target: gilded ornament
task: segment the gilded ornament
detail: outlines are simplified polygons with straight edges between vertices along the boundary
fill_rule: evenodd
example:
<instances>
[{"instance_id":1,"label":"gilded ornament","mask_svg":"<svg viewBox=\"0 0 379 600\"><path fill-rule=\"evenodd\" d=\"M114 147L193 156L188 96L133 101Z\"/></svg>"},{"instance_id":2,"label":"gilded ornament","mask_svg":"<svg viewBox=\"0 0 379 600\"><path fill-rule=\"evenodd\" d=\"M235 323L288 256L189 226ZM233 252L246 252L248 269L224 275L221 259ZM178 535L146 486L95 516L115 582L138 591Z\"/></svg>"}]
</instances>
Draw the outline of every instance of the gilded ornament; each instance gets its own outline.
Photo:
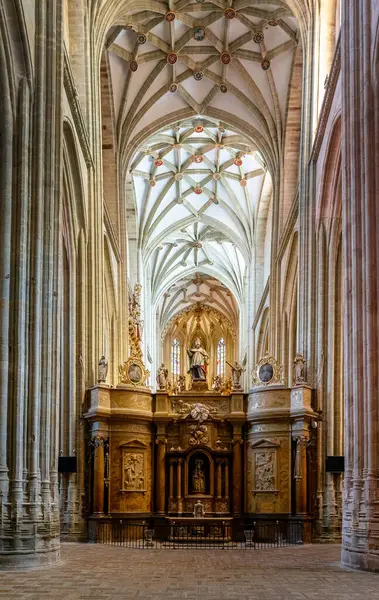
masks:
<instances>
[{"instance_id":1,"label":"gilded ornament","mask_svg":"<svg viewBox=\"0 0 379 600\"><path fill-rule=\"evenodd\" d=\"M244 178L240 180L240 183L241 187L246 187L247 185L247 180Z\"/></svg>"},{"instance_id":2,"label":"gilded ornament","mask_svg":"<svg viewBox=\"0 0 379 600\"><path fill-rule=\"evenodd\" d=\"M145 385L145 383L150 374L148 370L146 370L142 361L142 360L132 355L128 360L124 362L124 364L119 366L119 373L120 383L126 384L130 384L136 386L140 386Z\"/></svg>"},{"instance_id":3,"label":"gilded ornament","mask_svg":"<svg viewBox=\"0 0 379 600\"><path fill-rule=\"evenodd\" d=\"M194 155L193 158L193 162L197 164L199 164L203 162L203 156L201 155Z\"/></svg>"},{"instance_id":4,"label":"gilded ornament","mask_svg":"<svg viewBox=\"0 0 379 600\"><path fill-rule=\"evenodd\" d=\"M239 167L242 166L243 162L241 158L239 157L238 157L234 160L234 164Z\"/></svg>"},{"instance_id":5,"label":"gilded ornament","mask_svg":"<svg viewBox=\"0 0 379 600\"><path fill-rule=\"evenodd\" d=\"M268 354L261 358L253 370L253 386L264 386L273 384L282 383L282 366L279 365L275 358Z\"/></svg>"},{"instance_id":6,"label":"gilded ornament","mask_svg":"<svg viewBox=\"0 0 379 600\"><path fill-rule=\"evenodd\" d=\"M130 61L129 66L131 72L136 72L138 69L138 64L135 60L131 60L133 61Z\"/></svg>"},{"instance_id":7,"label":"gilded ornament","mask_svg":"<svg viewBox=\"0 0 379 600\"><path fill-rule=\"evenodd\" d=\"M221 84L220 87L220 91L223 93L227 93L228 89L226 84Z\"/></svg>"},{"instance_id":8,"label":"gilded ornament","mask_svg":"<svg viewBox=\"0 0 379 600\"><path fill-rule=\"evenodd\" d=\"M228 65L231 61L231 55L227 52L223 52L220 56L220 58L221 62L225 65Z\"/></svg>"},{"instance_id":9,"label":"gilded ornament","mask_svg":"<svg viewBox=\"0 0 379 600\"><path fill-rule=\"evenodd\" d=\"M167 63L172 65L176 63L178 59L178 57L176 53L174 52L172 52L167 55Z\"/></svg>"},{"instance_id":10,"label":"gilded ornament","mask_svg":"<svg viewBox=\"0 0 379 600\"><path fill-rule=\"evenodd\" d=\"M193 32L193 39L195 39L197 41L202 41L205 39L206 33L204 28L200 26L199 26L195 28Z\"/></svg>"},{"instance_id":11,"label":"gilded ornament","mask_svg":"<svg viewBox=\"0 0 379 600\"><path fill-rule=\"evenodd\" d=\"M159 158L154 161L154 165L155 167L159 167L163 165L163 160Z\"/></svg>"},{"instance_id":12,"label":"gilded ornament","mask_svg":"<svg viewBox=\"0 0 379 600\"><path fill-rule=\"evenodd\" d=\"M268 23L269 25L274 27L278 25L278 21L274 20L269 20Z\"/></svg>"},{"instance_id":13,"label":"gilded ornament","mask_svg":"<svg viewBox=\"0 0 379 600\"><path fill-rule=\"evenodd\" d=\"M169 86L169 90L171 93L175 93L177 91L178 87L179 86L175 83L173 83Z\"/></svg>"},{"instance_id":14,"label":"gilded ornament","mask_svg":"<svg viewBox=\"0 0 379 600\"><path fill-rule=\"evenodd\" d=\"M201 81L203 78L203 72L201 71L198 71L194 72L193 76L196 81Z\"/></svg>"},{"instance_id":15,"label":"gilded ornament","mask_svg":"<svg viewBox=\"0 0 379 600\"><path fill-rule=\"evenodd\" d=\"M262 69L266 71L270 68L270 64L271 64L269 59L266 58L262 61L261 65Z\"/></svg>"},{"instance_id":16,"label":"gilded ornament","mask_svg":"<svg viewBox=\"0 0 379 600\"><path fill-rule=\"evenodd\" d=\"M172 22L174 21L176 17L176 13L174 11L170 10L165 14L164 18L166 22Z\"/></svg>"},{"instance_id":17,"label":"gilded ornament","mask_svg":"<svg viewBox=\"0 0 379 600\"><path fill-rule=\"evenodd\" d=\"M137 34L137 43L140 45L142 45L146 43L147 39L146 35L142 33L138 33L140 34Z\"/></svg>"},{"instance_id":18,"label":"gilded ornament","mask_svg":"<svg viewBox=\"0 0 379 600\"><path fill-rule=\"evenodd\" d=\"M197 133L202 133L204 131L204 127L202 125L198 125L194 127L194 132Z\"/></svg>"},{"instance_id":19,"label":"gilded ornament","mask_svg":"<svg viewBox=\"0 0 379 600\"><path fill-rule=\"evenodd\" d=\"M194 191L194 193L198 195L202 194L202 190L203 191L201 187L200 186L196 186L193 191Z\"/></svg>"},{"instance_id":20,"label":"gilded ornament","mask_svg":"<svg viewBox=\"0 0 379 600\"><path fill-rule=\"evenodd\" d=\"M149 184L151 187L155 187L156 183L157 182L153 179L151 179L149 180Z\"/></svg>"},{"instance_id":21,"label":"gilded ornament","mask_svg":"<svg viewBox=\"0 0 379 600\"><path fill-rule=\"evenodd\" d=\"M264 39L264 36L262 31L258 31L254 34L253 39L253 41L258 44L262 43Z\"/></svg>"},{"instance_id":22,"label":"gilded ornament","mask_svg":"<svg viewBox=\"0 0 379 600\"><path fill-rule=\"evenodd\" d=\"M230 20L235 18L236 16L236 11L234 8L230 7L229 7L224 10L224 16L228 19Z\"/></svg>"}]
</instances>

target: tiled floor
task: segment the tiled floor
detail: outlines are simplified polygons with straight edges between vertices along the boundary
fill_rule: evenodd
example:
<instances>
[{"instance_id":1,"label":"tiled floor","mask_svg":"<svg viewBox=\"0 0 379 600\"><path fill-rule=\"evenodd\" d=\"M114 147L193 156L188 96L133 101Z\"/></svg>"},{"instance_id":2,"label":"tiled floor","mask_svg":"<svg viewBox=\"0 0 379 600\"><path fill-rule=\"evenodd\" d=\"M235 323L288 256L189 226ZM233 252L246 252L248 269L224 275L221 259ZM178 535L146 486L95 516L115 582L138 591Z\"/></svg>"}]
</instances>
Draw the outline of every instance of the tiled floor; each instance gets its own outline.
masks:
<instances>
[{"instance_id":1,"label":"tiled floor","mask_svg":"<svg viewBox=\"0 0 379 600\"><path fill-rule=\"evenodd\" d=\"M341 600L356 599L379 600L379 574L346 571L339 567L339 546L320 545L266 550L200 550L196 551L178 550L134 550L98 545L62 544L61 564L54 568L0 574L0 600L124 600L133 598L154 599L175 598L202 599L275 600Z\"/></svg>"}]
</instances>

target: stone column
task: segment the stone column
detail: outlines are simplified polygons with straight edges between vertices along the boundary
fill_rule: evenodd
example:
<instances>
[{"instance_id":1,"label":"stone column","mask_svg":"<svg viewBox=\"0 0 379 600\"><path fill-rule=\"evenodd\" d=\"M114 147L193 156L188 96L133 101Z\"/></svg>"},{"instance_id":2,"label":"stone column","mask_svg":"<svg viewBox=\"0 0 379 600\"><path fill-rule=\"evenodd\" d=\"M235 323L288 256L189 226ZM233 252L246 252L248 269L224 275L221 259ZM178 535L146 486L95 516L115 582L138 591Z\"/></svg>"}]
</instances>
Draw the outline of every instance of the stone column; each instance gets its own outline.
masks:
<instances>
[{"instance_id":1,"label":"stone column","mask_svg":"<svg viewBox=\"0 0 379 600\"><path fill-rule=\"evenodd\" d=\"M218 460L216 469L217 473L216 477L217 497L219 499L221 498L222 490L222 465L220 460Z\"/></svg>"},{"instance_id":2,"label":"stone column","mask_svg":"<svg viewBox=\"0 0 379 600\"><path fill-rule=\"evenodd\" d=\"M227 461L225 464L225 479L224 486L225 484L224 495L225 499L229 499L229 465Z\"/></svg>"},{"instance_id":3,"label":"stone column","mask_svg":"<svg viewBox=\"0 0 379 600\"><path fill-rule=\"evenodd\" d=\"M169 473L169 498L172 499L174 495L174 462L171 458L170 462Z\"/></svg>"},{"instance_id":4,"label":"stone column","mask_svg":"<svg viewBox=\"0 0 379 600\"><path fill-rule=\"evenodd\" d=\"M0 151L0 188L2 192L2 222L0 229L2 240L0 306L0 518L4 534L0 540L1 566L29 567L52 563L59 559L59 525L57 501L57 480L51 475L57 469L58 453L51 445L51 438L56 436L56 415L54 411L57 400L54 373L58 360L54 350L54 319L56 315L53 297L57 296L54 281L58 262L57 239L61 223L59 208L61 195L62 137L62 2L41 0L31 16L30 30L35 31L32 70L28 61L28 31L13 2L5 2L6 10L0 12L0 28L4 34L0 43L0 109L3 122L0 128L2 147ZM6 38L9 43L6 53L3 42ZM9 81L13 91L9 96Z\"/></svg>"},{"instance_id":5,"label":"stone column","mask_svg":"<svg viewBox=\"0 0 379 600\"><path fill-rule=\"evenodd\" d=\"M307 514L307 450L308 440L303 437L296 437L296 451L294 471L295 487L295 494L296 514L302 516Z\"/></svg>"},{"instance_id":6,"label":"stone column","mask_svg":"<svg viewBox=\"0 0 379 600\"><path fill-rule=\"evenodd\" d=\"M177 464L177 492L178 512L179 515L182 511L182 491L181 493L182 487L182 467L183 459L179 457Z\"/></svg>"},{"instance_id":7,"label":"stone column","mask_svg":"<svg viewBox=\"0 0 379 600\"><path fill-rule=\"evenodd\" d=\"M165 458L166 456L166 441L165 434L158 434L158 437L156 441L157 447L156 475L156 511L158 515L165 515L165 504L166 470ZM171 473L171 464L170 466L170 475Z\"/></svg>"},{"instance_id":8,"label":"stone column","mask_svg":"<svg viewBox=\"0 0 379 600\"><path fill-rule=\"evenodd\" d=\"M105 468L104 445L104 439L97 435L93 440L95 449L94 452L94 475L93 498L93 514L97 516L104 516L104 486Z\"/></svg>"},{"instance_id":9,"label":"stone column","mask_svg":"<svg viewBox=\"0 0 379 600\"><path fill-rule=\"evenodd\" d=\"M241 423L237 424L233 424L234 431L233 432L233 471L232 475L233 493L232 497L233 499L233 516L240 516L242 508L242 445L243 443L241 431Z\"/></svg>"},{"instance_id":10,"label":"stone column","mask_svg":"<svg viewBox=\"0 0 379 600\"><path fill-rule=\"evenodd\" d=\"M379 570L378 453L378 353L379 348L378 317L378 224L379 218L378 191L379 151L377 142L379 133L378 70L378 48L376 44L377 20L377 0L346 0L342 4L341 52L342 126L343 242L344 256L344 345L345 352L344 369L345 423L345 460L342 562L346 566L370 570Z\"/></svg>"}]
</instances>

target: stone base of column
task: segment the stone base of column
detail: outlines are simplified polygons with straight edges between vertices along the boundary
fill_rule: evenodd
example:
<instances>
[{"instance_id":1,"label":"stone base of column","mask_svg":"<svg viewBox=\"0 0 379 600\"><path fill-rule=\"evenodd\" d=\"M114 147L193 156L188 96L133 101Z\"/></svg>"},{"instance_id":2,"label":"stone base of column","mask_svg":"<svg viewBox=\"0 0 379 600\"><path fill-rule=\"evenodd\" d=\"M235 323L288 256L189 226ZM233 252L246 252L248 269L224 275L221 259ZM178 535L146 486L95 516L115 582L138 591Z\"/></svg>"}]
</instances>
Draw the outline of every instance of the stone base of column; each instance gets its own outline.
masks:
<instances>
[{"instance_id":1,"label":"stone base of column","mask_svg":"<svg viewBox=\"0 0 379 600\"><path fill-rule=\"evenodd\" d=\"M370 571L379 572L379 555L377 550L372 552L364 549L360 550L356 550L351 548L342 547L341 560L341 565L349 569Z\"/></svg>"},{"instance_id":2,"label":"stone base of column","mask_svg":"<svg viewBox=\"0 0 379 600\"><path fill-rule=\"evenodd\" d=\"M31 569L41 567L56 566L60 561L60 542L58 537L56 539L46 542L39 540L36 544L36 550L13 551L7 552L0 552L0 570L8 569Z\"/></svg>"}]
</instances>

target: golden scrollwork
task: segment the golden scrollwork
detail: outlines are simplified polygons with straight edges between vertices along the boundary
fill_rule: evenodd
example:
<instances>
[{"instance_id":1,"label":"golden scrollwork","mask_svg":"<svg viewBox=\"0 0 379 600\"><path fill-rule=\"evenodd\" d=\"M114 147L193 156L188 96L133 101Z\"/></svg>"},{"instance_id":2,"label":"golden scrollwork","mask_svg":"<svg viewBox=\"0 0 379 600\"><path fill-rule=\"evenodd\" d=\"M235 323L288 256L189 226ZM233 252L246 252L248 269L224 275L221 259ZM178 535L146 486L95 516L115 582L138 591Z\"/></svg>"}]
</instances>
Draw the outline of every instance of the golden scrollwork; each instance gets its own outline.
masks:
<instances>
[{"instance_id":1,"label":"golden scrollwork","mask_svg":"<svg viewBox=\"0 0 379 600\"><path fill-rule=\"evenodd\" d=\"M140 298L142 286L137 282L134 287L134 291L129 300L129 320L128 327L129 333L130 351L131 355L141 360L142 360L142 351L141 346L143 322L141 319L141 315Z\"/></svg>"},{"instance_id":2,"label":"golden scrollwork","mask_svg":"<svg viewBox=\"0 0 379 600\"><path fill-rule=\"evenodd\" d=\"M130 384L136 386L143 386L150 374L150 373L145 367L142 360L138 356L133 356L123 363L125 364L119 366L119 379L120 383L126 384Z\"/></svg>"},{"instance_id":3,"label":"golden scrollwork","mask_svg":"<svg viewBox=\"0 0 379 600\"><path fill-rule=\"evenodd\" d=\"M283 383L283 377L282 373L283 369L272 355L267 354L258 361L252 372L253 382L253 386L266 386L276 383L274 384Z\"/></svg>"}]
</instances>

